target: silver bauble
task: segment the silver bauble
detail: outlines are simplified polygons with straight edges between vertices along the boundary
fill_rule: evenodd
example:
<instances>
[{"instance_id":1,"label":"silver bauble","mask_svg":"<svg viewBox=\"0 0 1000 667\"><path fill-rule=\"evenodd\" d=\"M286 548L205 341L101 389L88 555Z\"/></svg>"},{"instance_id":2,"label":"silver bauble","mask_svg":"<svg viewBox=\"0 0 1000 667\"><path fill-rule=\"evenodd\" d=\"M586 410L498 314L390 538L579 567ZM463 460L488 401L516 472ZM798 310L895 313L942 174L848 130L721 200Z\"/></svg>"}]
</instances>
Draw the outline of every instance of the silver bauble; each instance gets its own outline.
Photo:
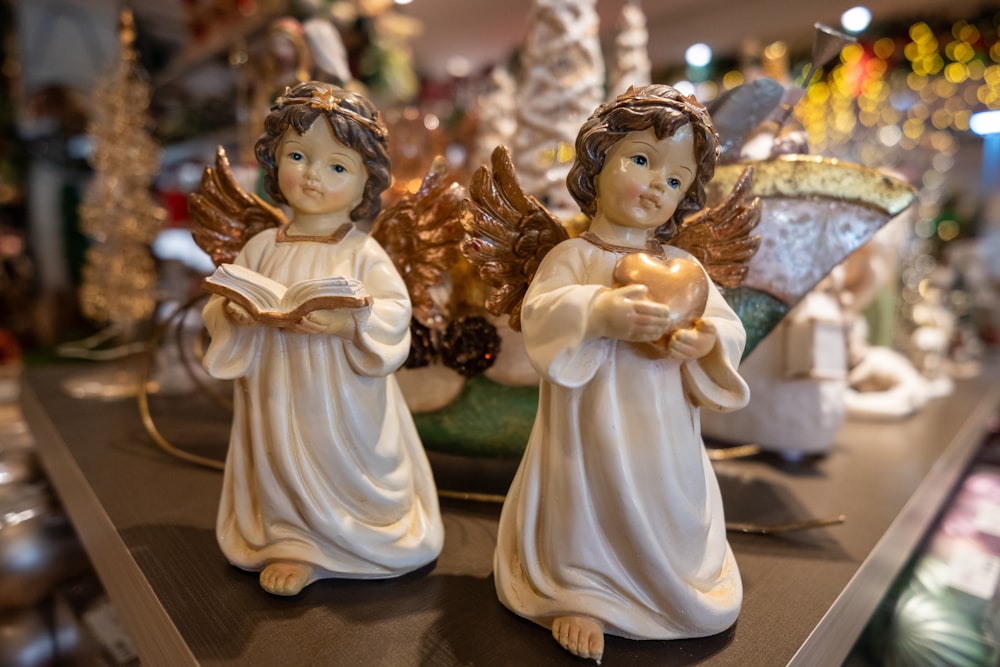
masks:
<instances>
[{"instance_id":1,"label":"silver bauble","mask_svg":"<svg viewBox=\"0 0 1000 667\"><path fill-rule=\"evenodd\" d=\"M58 584L85 571L89 564L67 518L56 507L50 492L43 484L0 486L0 609L10 609L32 605L48 596Z\"/></svg>"}]
</instances>

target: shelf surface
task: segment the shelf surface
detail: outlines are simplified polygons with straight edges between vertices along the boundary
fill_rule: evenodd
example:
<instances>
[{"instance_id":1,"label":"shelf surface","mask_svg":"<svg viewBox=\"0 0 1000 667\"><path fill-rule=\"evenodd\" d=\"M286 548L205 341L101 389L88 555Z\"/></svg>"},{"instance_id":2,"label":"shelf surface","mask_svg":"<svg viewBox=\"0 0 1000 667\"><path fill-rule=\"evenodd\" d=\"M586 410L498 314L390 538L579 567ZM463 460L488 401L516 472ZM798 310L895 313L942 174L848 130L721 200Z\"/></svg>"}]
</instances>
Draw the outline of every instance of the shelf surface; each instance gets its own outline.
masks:
<instances>
[{"instance_id":1,"label":"shelf surface","mask_svg":"<svg viewBox=\"0 0 1000 667\"><path fill-rule=\"evenodd\" d=\"M491 573L499 504L442 499L446 536L444 552L433 566L393 581L323 580L293 598L272 597L259 589L255 575L229 566L215 544L214 525L222 474L172 458L157 448L143 427L135 399L110 402L73 399L61 391L61 383L89 366L37 368L25 372L22 405L44 466L145 665L317 665L342 664L407 666L582 665L559 648L546 631L506 611L495 598ZM729 533L745 587L744 607L736 625L726 633L703 639L666 642L607 638L605 662L612 665L840 665L890 584L928 528L978 448L1000 404L996 365L987 365L977 378L958 381L954 392L907 419L889 423L846 423L827 455L793 465L771 456L716 463L728 520L774 523L845 514L845 524L775 536ZM223 458L228 434L228 415L197 392L151 397L151 409L159 429L170 442L206 456Z\"/></svg>"}]
</instances>

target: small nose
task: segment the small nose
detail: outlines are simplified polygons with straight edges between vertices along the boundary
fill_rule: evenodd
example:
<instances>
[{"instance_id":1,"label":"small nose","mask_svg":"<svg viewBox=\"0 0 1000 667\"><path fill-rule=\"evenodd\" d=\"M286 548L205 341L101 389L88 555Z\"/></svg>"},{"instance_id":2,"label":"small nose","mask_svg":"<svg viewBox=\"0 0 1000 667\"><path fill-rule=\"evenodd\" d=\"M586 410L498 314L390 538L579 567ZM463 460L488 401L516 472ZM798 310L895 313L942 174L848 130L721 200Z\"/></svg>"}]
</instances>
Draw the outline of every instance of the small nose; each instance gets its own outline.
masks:
<instances>
[{"instance_id":1,"label":"small nose","mask_svg":"<svg viewBox=\"0 0 1000 667\"><path fill-rule=\"evenodd\" d=\"M666 191L667 183L665 172L661 170L653 170L651 176L650 186L659 191Z\"/></svg>"}]
</instances>

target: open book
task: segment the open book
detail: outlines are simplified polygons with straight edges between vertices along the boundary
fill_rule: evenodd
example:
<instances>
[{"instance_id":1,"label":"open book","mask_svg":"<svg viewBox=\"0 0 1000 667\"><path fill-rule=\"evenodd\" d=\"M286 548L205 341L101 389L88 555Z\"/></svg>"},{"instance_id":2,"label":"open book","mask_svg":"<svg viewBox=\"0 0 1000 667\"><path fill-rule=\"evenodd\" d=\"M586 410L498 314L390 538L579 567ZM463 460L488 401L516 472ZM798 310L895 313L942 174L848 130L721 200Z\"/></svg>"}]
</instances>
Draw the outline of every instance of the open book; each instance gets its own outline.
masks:
<instances>
[{"instance_id":1,"label":"open book","mask_svg":"<svg viewBox=\"0 0 1000 667\"><path fill-rule=\"evenodd\" d=\"M209 291L226 297L242 306L257 320L263 323L278 327L289 326L314 310L363 307L371 305L372 298L358 280L342 277L326 277L304 280L287 287L244 266L232 264L220 264L214 273L204 280L204 287Z\"/></svg>"}]
</instances>

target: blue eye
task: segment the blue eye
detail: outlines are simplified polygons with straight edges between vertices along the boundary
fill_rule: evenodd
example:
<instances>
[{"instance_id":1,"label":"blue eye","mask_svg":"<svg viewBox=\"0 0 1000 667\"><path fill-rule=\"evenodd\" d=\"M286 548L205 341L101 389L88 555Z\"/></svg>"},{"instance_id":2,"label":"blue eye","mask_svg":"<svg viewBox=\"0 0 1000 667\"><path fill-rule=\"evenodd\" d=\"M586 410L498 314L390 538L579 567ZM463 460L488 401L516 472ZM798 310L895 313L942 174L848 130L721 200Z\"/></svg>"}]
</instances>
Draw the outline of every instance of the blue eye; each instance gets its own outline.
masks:
<instances>
[{"instance_id":1,"label":"blue eye","mask_svg":"<svg viewBox=\"0 0 1000 667\"><path fill-rule=\"evenodd\" d=\"M299 161L303 159L303 157L301 153L293 151L289 154L289 158L294 161Z\"/></svg>"},{"instance_id":2,"label":"blue eye","mask_svg":"<svg viewBox=\"0 0 1000 667\"><path fill-rule=\"evenodd\" d=\"M334 164L336 165L332 165L332 170L336 173L345 173L347 170L344 166L339 164Z\"/></svg>"},{"instance_id":3,"label":"blue eye","mask_svg":"<svg viewBox=\"0 0 1000 667\"><path fill-rule=\"evenodd\" d=\"M667 182L669 186L673 189L679 189L681 186L681 180L677 178L669 178Z\"/></svg>"},{"instance_id":4,"label":"blue eye","mask_svg":"<svg viewBox=\"0 0 1000 667\"><path fill-rule=\"evenodd\" d=\"M648 163L646 156L642 155L636 155L631 158L632 162L638 166L645 167Z\"/></svg>"}]
</instances>

